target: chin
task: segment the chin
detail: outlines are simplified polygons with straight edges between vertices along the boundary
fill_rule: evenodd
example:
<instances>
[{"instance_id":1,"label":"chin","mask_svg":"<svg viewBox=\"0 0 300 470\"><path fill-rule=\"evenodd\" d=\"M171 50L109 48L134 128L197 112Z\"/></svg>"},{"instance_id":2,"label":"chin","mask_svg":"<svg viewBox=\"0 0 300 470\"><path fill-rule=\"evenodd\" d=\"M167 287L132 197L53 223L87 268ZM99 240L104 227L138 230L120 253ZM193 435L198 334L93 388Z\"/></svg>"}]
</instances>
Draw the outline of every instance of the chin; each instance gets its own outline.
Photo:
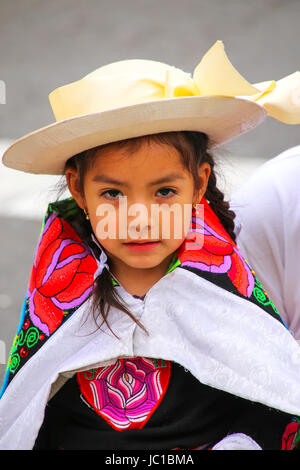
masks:
<instances>
[{"instance_id":1,"label":"chin","mask_svg":"<svg viewBox=\"0 0 300 470\"><path fill-rule=\"evenodd\" d=\"M137 259L131 260L133 259L127 260L123 260L127 265L133 268L140 269L147 269L154 268L160 264L163 260L159 259L160 260L152 260L144 258L145 259Z\"/></svg>"}]
</instances>

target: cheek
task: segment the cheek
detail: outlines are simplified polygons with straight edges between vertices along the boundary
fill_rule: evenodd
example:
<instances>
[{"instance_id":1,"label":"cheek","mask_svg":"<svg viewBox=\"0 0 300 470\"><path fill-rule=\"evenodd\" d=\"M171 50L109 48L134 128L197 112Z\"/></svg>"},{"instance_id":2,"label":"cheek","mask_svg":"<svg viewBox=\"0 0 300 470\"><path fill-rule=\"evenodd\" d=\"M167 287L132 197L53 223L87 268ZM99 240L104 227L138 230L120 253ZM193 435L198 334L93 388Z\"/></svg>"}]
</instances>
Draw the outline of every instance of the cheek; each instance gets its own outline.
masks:
<instances>
[{"instance_id":1,"label":"cheek","mask_svg":"<svg viewBox=\"0 0 300 470\"><path fill-rule=\"evenodd\" d=\"M159 226L160 232L160 238L167 240L183 240L185 238L191 223L192 209L192 203L186 203L184 204L178 204L173 206L171 210L162 211L160 215L156 220Z\"/></svg>"},{"instance_id":2,"label":"cheek","mask_svg":"<svg viewBox=\"0 0 300 470\"><path fill-rule=\"evenodd\" d=\"M90 218L93 230L99 240L105 240L112 241L116 240L120 237L119 231L119 227L118 214L114 207L110 204L100 204L96 206L93 213Z\"/></svg>"}]
</instances>

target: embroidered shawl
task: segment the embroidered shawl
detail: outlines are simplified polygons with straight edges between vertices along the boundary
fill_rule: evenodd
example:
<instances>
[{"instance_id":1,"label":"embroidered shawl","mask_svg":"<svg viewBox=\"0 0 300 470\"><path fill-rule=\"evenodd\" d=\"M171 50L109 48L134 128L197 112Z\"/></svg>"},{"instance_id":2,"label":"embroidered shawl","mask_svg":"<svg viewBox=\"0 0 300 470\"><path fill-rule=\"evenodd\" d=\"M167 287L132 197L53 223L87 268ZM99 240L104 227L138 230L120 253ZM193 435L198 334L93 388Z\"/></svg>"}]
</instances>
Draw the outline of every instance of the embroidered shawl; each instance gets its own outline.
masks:
<instances>
[{"instance_id":1,"label":"embroidered shawl","mask_svg":"<svg viewBox=\"0 0 300 470\"><path fill-rule=\"evenodd\" d=\"M203 383L300 417L300 384L299 373L300 355L298 343L292 337L267 293L205 199L200 202L204 205L204 215L198 216L193 212L190 227L185 240L174 255L167 272L147 293L143 302L129 294L117 280L112 277L114 287L132 312L146 328L148 335L125 314L116 308L111 308L109 322L116 336L104 324L98 329L90 313L93 287L104 266L103 252L100 256L78 235L73 222L79 209L72 197L48 206L36 252L19 324L8 363L0 399L0 449L31 449L43 420L44 410L48 400L66 380L77 372L115 363L117 358L140 356L173 360L184 366Z\"/></svg>"}]
</instances>

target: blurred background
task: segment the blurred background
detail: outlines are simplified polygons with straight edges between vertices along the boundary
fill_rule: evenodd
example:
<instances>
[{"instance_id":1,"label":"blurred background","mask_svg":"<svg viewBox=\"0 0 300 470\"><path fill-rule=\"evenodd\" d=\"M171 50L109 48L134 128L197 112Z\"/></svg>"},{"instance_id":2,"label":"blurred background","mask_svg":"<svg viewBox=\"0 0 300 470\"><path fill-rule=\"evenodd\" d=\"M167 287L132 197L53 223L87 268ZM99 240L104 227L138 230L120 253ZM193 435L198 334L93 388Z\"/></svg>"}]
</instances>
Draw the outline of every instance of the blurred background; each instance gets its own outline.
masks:
<instances>
[{"instance_id":1,"label":"blurred background","mask_svg":"<svg viewBox=\"0 0 300 470\"><path fill-rule=\"evenodd\" d=\"M108 0L0 0L0 155L11 142L25 134L55 121L47 96L53 89L79 79L95 69L110 62L131 58L152 59L168 63L191 73L209 48L219 39L223 41L230 61L247 80L253 83L273 79L277 80L299 69L300 58L299 35L300 0ZM56 197L55 187L57 177L35 176L7 169L0 164L0 241L1 245L0 296L0 381L3 375L11 344L16 330L43 216L48 202ZM219 169L219 183L227 197L262 163L283 151L300 143L299 126L288 126L269 118L260 127L239 138L217 154Z\"/></svg>"}]
</instances>

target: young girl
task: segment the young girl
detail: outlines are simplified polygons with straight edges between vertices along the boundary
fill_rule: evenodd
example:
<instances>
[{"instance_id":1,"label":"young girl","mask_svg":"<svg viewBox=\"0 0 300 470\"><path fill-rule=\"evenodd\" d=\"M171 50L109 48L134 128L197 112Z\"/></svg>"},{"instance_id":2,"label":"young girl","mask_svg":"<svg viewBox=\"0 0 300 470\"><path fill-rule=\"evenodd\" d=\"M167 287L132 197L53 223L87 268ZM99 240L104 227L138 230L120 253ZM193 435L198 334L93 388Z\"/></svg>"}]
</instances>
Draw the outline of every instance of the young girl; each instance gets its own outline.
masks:
<instances>
[{"instance_id":1,"label":"young girl","mask_svg":"<svg viewBox=\"0 0 300 470\"><path fill-rule=\"evenodd\" d=\"M221 42L217 42L201 61L192 78L178 69L154 61L122 61L99 69L83 79L53 91L49 99L58 122L21 138L6 151L3 162L12 168L35 173L64 174L72 197L49 204L34 261L18 330L9 360L0 403L0 445L2 449L290 449L297 447L300 409L299 348L261 284L234 244L234 216L217 185L211 148L255 127L265 117L266 111L257 101L263 100L269 114L290 123L299 111L289 103L271 107L283 86L273 82L254 87L244 80L228 61ZM285 89L294 87L294 75L285 80Z\"/></svg>"}]
</instances>

